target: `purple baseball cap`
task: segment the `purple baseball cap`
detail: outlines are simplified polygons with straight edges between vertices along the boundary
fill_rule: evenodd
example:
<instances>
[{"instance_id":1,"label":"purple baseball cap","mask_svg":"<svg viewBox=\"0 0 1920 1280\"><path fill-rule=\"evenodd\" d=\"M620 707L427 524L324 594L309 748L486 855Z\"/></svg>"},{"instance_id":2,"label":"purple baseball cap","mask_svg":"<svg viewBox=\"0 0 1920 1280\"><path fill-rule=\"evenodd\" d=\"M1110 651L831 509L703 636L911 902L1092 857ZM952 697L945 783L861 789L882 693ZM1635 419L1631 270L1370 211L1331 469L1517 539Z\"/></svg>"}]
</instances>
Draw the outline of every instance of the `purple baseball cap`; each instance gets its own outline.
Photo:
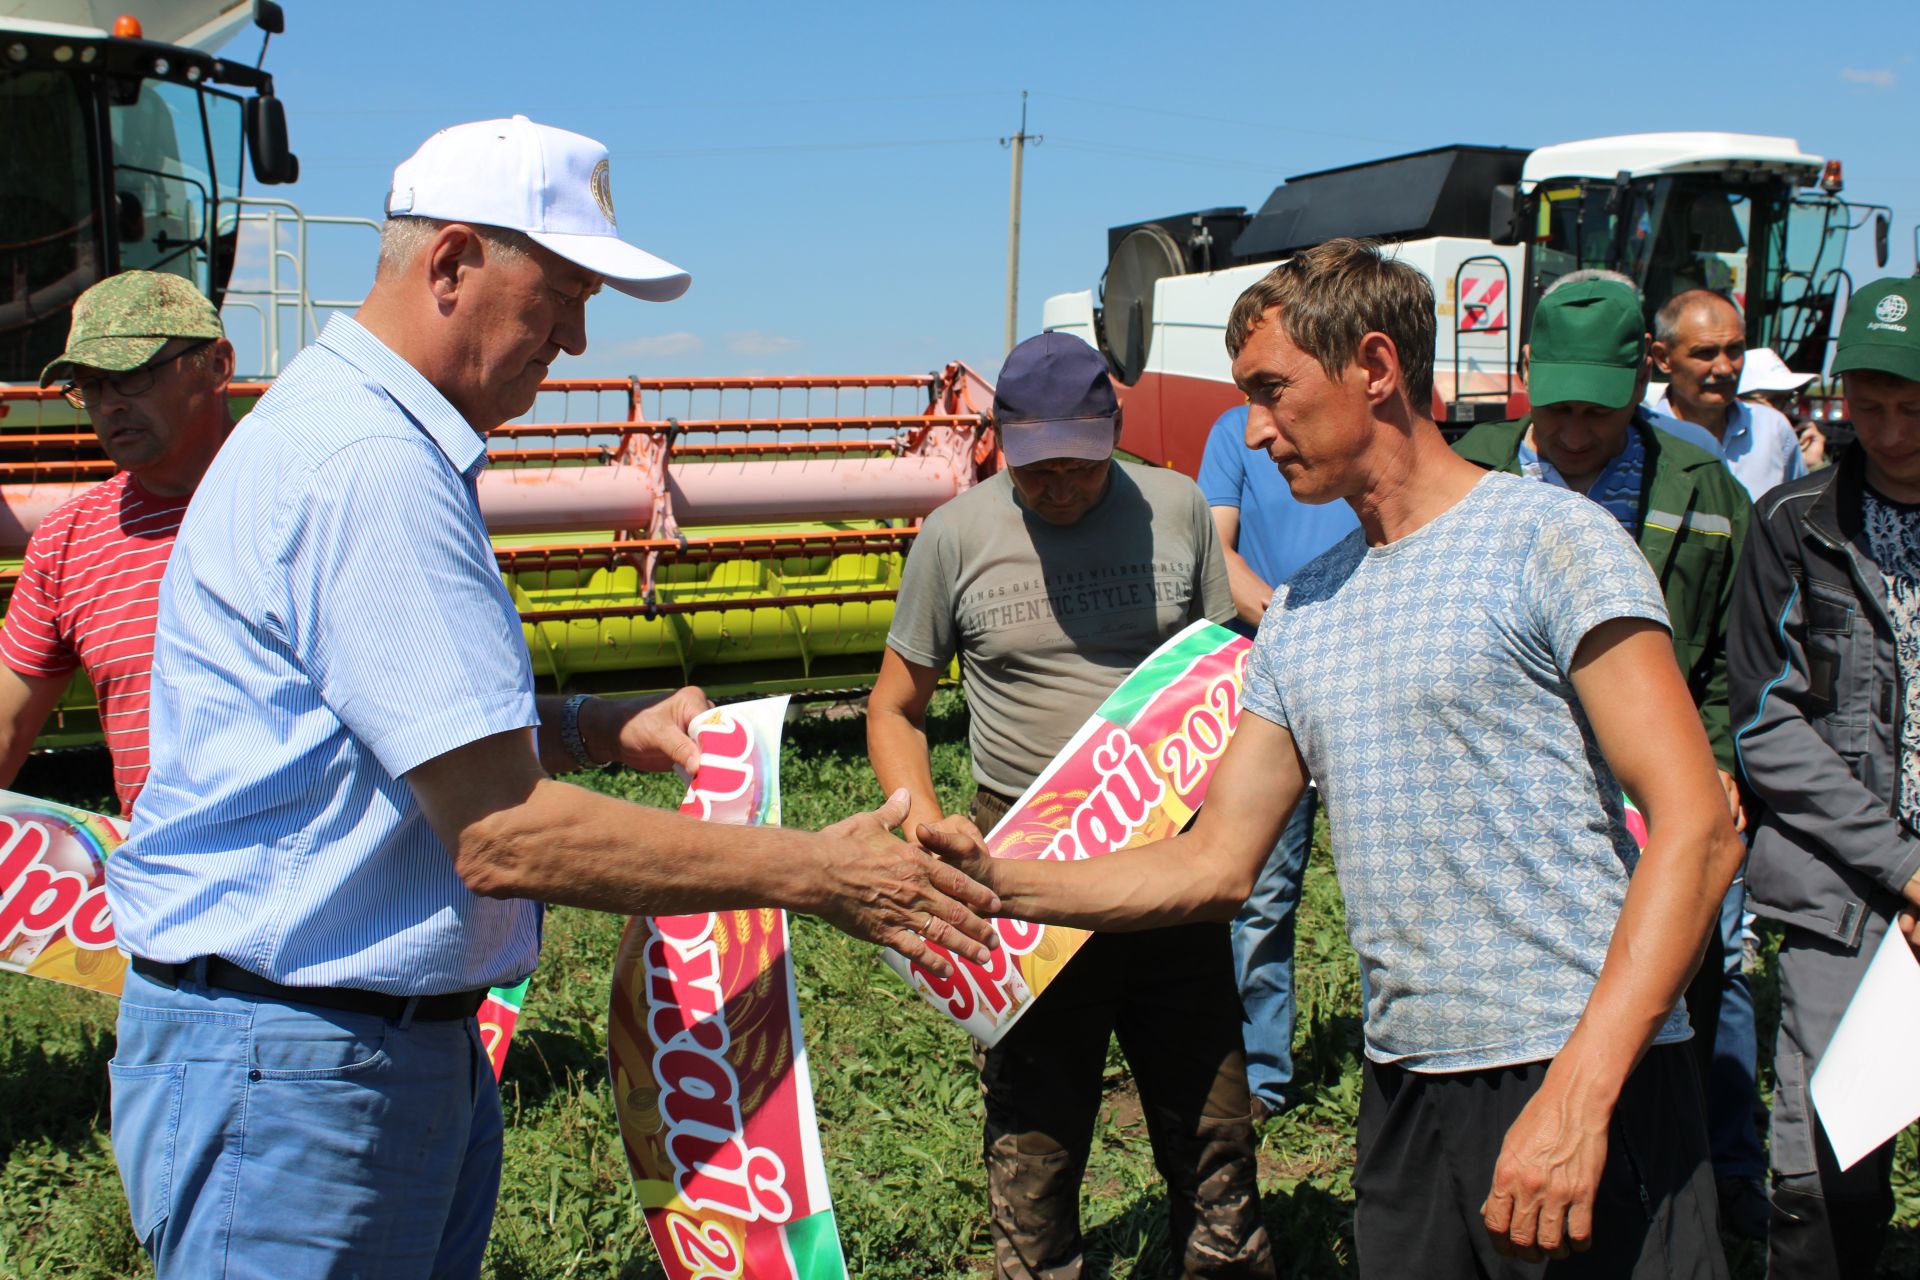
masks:
<instances>
[{"instance_id":1,"label":"purple baseball cap","mask_svg":"<svg viewBox=\"0 0 1920 1280\"><path fill-rule=\"evenodd\" d=\"M1018 344L1009 354L996 381L993 414L1008 463L1020 467L1048 459L1069 458L1098 461L1109 458L1114 450L1118 405L1105 358L1081 338L1058 332L1047 332Z\"/></svg>"}]
</instances>

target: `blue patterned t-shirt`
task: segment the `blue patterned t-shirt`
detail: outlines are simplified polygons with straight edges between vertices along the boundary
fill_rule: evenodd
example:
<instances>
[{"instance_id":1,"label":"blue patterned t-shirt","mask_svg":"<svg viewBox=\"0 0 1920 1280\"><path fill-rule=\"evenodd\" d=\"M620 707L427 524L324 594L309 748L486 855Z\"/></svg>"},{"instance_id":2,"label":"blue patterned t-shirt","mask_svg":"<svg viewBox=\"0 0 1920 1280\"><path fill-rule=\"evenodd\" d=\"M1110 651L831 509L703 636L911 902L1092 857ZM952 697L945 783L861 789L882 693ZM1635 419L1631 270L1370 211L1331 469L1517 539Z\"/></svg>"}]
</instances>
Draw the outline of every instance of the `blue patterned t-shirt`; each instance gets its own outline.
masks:
<instances>
[{"instance_id":1,"label":"blue patterned t-shirt","mask_svg":"<svg viewBox=\"0 0 1920 1280\"><path fill-rule=\"evenodd\" d=\"M1366 1046L1369 1057L1419 1071L1466 1071L1550 1059L1565 1045L1600 973L1638 852L1623 817L1620 788L1603 759L1567 675L1580 642L1595 626L1622 616L1668 622L1662 594L1641 552L1611 515L1583 495L1492 472L1455 506L1407 537L1370 549L1358 532L1301 570L1274 598L1260 629L1246 677L1243 706L1291 732L1329 810L1334 856L1351 939L1367 975ZM1676 1006L1656 1042L1688 1039L1684 1009Z\"/></svg>"}]
</instances>

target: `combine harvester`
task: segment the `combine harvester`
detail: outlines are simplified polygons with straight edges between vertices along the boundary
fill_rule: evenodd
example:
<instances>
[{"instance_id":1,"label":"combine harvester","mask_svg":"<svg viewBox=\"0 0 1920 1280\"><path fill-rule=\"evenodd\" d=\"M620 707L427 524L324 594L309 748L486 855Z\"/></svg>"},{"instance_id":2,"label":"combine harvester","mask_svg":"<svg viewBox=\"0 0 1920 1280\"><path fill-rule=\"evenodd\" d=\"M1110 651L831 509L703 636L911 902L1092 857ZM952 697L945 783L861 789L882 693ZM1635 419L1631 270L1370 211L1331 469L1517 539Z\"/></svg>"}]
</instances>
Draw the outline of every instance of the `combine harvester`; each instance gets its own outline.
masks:
<instances>
[{"instance_id":1,"label":"combine harvester","mask_svg":"<svg viewBox=\"0 0 1920 1280\"><path fill-rule=\"evenodd\" d=\"M997 467L989 385L962 363L934 373L887 376L569 380L546 384L529 419L495 431L479 497L543 689L623 694L701 683L713 696L783 692L820 695L865 689L877 672L905 554L923 516ZM132 267L178 272L220 302L235 337L257 320L262 367L269 376L287 351L312 338L324 310L353 304L312 299L303 279L309 227L377 223L303 215L291 202L242 194L243 151L259 184L291 182L299 173L270 75L213 53L250 23L276 33L284 22L271 0L15 1L0 20L0 129L11 138L0 174L0 599L13 587L28 535L52 509L112 472L83 414L35 383L40 368L63 348L73 300L99 278ZM77 678L40 745L69 745L98 739L91 688ZM265 287L230 285L243 226L270 248ZM263 380L233 385L235 414L244 413L267 387Z\"/></svg>"},{"instance_id":2,"label":"combine harvester","mask_svg":"<svg viewBox=\"0 0 1920 1280\"><path fill-rule=\"evenodd\" d=\"M1525 411L1516 366L1535 304L1553 282L1576 268L1610 268L1636 280L1651 313L1674 294L1694 286L1727 290L1745 307L1749 346L1772 346L1794 370L1824 371L1833 327L1852 289L1845 262L1849 234L1872 223L1877 262L1887 265L1890 211L1843 201L1841 162L1805 153L1793 139L1720 133L1659 133L1578 141L1529 151L1501 147L1451 146L1298 176L1275 188L1261 209L1217 208L1114 227L1108 232L1108 264L1098 289L1053 296L1044 305L1044 328L1076 333L1105 352L1126 406L1122 447L1193 475L1212 421L1242 398L1232 384L1223 339L1227 314L1239 293L1290 254L1337 236L1370 236L1397 242L1397 254L1429 275L1436 297L1435 417L1453 431ZM1839 425L1845 408L1835 394L1815 407L1820 420Z\"/></svg>"}]
</instances>

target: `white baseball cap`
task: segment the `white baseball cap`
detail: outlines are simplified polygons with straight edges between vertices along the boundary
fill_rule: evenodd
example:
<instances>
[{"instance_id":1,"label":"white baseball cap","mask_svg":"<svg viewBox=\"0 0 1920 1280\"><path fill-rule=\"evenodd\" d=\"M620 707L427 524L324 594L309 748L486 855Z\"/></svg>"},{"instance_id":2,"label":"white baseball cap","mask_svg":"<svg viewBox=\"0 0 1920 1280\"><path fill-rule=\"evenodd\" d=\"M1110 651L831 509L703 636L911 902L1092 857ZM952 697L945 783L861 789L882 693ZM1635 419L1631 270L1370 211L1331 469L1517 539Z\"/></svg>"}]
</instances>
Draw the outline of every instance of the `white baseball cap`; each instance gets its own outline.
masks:
<instances>
[{"instance_id":1,"label":"white baseball cap","mask_svg":"<svg viewBox=\"0 0 1920 1280\"><path fill-rule=\"evenodd\" d=\"M647 301L673 301L691 284L688 272L618 238L611 192L609 155L605 145L579 134L531 122L525 115L458 125L438 131L395 170L386 205L388 217L412 216L517 230L555 254L602 277L618 291Z\"/></svg>"},{"instance_id":2,"label":"white baseball cap","mask_svg":"<svg viewBox=\"0 0 1920 1280\"><path fill-rule=\"evenodd\" d=\"M1737 391L1742 395L1757 392L1787 392L1798 391L1814 380L1818 374L1794 374L1772 348L1761 347L1747 350Z\"/></svg>"}]
</instances>

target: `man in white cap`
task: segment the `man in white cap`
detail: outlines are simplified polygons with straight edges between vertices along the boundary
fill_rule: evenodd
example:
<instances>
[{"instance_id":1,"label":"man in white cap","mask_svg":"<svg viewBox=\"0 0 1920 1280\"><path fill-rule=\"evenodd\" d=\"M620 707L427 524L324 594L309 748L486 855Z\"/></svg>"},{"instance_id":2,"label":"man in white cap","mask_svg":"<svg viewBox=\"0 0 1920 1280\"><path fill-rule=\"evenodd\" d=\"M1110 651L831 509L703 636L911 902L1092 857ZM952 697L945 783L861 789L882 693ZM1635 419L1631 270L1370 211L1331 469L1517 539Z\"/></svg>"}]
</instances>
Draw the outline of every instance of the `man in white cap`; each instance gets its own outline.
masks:
<instances>
[{"instance_id":1,"label":"man in white cap","mask_svg":"<svg viewBox=\"0 0 1920 1280\"><path fill-rule=\"evenodd\" d=\"M926 938L984 958L991 894L886 834L906 813L905 797L819 833L711 826L555 782L548 773L613 760L652 770L698 762L684 727L707 700L691 688L658 703L536 698L521 625L500 578L474 493L489 430L527 409L554 359L585 350L585 304L604 284L643 300L668 301L686 290L688 274L618 238L603 145L517 117L442 130L396 171L376 283L356 317L335 317L228 439L183 522L163 589L153 662L152 767L131 838L110 863L107 887L121 943L132 955L112 1067L113 1137L136 1231L162 1278L216 1275L478 1276L493 1215L504 1139L499 1099L473 1014L488 987L517 981L535 967L544 901L640 915L768 905L806 911L926 962Z\"/></svg>"},{"instance_id":2,"label":"man in white cap","mask_svg":"<svg viewBox=\"0 0 1920 1280\"><path fill-rule=\"evenodd\" d=\"M1813 419L1795 420L1792 410L1794 403L1818 374L1795 374L1772 348L1761 347L1746 352L1738 385L1739 397L1753 404L1764 404L1779 412L1794 424L1803 460L1809 470L1818 468L1826 459L1826 437Z\"/></svg>"}]
</instances>

